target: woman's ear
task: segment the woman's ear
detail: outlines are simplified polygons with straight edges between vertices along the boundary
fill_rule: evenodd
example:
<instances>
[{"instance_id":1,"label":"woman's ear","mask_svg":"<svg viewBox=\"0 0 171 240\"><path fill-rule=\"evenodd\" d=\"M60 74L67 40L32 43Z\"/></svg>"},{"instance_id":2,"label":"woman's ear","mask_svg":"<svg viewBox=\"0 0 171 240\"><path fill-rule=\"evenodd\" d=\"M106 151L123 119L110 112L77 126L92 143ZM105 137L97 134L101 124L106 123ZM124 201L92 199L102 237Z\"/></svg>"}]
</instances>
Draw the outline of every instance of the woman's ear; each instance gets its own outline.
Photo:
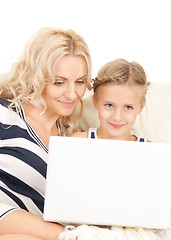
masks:
<instances>
[{"instance_id":1,"label":"woman's ear","mask_svg":"<svg viewBox=\"0 0 171 240\"><path fill-rule=\"evenodd\" d=\"M96 110L97 110L97 102L94 98L93 96L93 104Z\"/></svg>"}]
</instances>

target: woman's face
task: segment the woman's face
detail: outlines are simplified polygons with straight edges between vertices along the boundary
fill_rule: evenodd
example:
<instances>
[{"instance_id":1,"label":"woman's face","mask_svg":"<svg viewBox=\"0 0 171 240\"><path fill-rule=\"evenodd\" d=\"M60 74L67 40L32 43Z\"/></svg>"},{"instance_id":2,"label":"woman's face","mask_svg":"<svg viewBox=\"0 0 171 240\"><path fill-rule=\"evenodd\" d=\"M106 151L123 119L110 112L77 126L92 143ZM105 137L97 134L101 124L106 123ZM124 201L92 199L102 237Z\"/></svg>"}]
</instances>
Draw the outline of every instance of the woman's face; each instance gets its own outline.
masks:
<instances>
[{"instance_id":1,"label":"woman's face","mask_svg":"<svg viewBox=\"0 0 171 240\"><path fill-rule=\"evenodd\" d=\"M61 116L67 116L71 115L75 108L78 103L85 93L87 81L88 70L86 61L83 57L79 56L66 55L61 58L56 60L53 67L54 71L55 79L55 83L47 84L44 89L42 94L47 106L46 114L50 116L56 115L56 117Z\"/></svg>"}]
</instances>

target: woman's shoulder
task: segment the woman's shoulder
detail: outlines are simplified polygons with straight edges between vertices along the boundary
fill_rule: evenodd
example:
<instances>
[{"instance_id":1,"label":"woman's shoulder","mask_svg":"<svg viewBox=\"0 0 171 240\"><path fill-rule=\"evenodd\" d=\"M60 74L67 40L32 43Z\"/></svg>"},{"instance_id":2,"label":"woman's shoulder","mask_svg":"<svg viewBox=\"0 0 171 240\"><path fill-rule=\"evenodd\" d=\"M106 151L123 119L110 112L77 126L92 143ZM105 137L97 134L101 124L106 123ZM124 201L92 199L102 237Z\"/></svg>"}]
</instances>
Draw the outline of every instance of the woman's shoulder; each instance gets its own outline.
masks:
<instances>
[{"instance_id":1,"label":"woman's shoulder","mask_svg":"<svg viewBox=\"0 0 171 240\"><path fill-rule=\"evenodd\" d=\"M88 133L86 132L74 132L69 136L72 137L77 137L84 138L88 138Z\"/></svg>"},{"instance_id":2,"label":"woman's shoulder","mask_svg":"<svg viewBox=\"0 0 171 240\"><path fill-rule=\"evenodd\" d=\"M4 107L9 107L7 106L11 103L9 101L3 98L0 98L0 105Z\"/></svg>"}]
</instances>

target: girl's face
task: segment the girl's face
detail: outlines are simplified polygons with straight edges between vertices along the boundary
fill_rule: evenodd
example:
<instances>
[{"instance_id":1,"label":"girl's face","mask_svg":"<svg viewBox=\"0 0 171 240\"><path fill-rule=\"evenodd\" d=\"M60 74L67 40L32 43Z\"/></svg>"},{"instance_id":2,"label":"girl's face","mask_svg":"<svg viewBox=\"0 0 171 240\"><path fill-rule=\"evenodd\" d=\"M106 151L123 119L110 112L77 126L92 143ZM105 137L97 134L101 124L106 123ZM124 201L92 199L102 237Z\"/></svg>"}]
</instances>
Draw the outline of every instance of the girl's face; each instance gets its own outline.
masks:
<instances>
[{"instance_id":1,"label":"girl's face","mask_svg":"<svg viewBox=\"0 0 171 240\"><path fill-rule=\"evenodd\" d=\"M142 111L143 107L140 102L140 95L136 87L131 87L124 85L117 86L112 84L107 84L100 87L98 91L97 98L94 102L95 107L98 111L100 123L100 127L98 130L98 137L107 139L126 140L130 140L130 132L138 114Z\"/></svg>"},{"instance_id":2,"label":"girl's face","mask_svg":"<svg viewBox=\"0 0 171 240\"><path fill-rule=\"evenodd\" d=\"M87 64L84 58L80 56L65 55L61 58L56 60L53 67L54 71L55 79L55 83L50 84L46 85L42 94L47 106L46 114L57 117L60 116L67 116L71 115L75 108L78 103L83 96L85 92L86 88L88 70L87 68Z\"/></svg>"}]
</instances>

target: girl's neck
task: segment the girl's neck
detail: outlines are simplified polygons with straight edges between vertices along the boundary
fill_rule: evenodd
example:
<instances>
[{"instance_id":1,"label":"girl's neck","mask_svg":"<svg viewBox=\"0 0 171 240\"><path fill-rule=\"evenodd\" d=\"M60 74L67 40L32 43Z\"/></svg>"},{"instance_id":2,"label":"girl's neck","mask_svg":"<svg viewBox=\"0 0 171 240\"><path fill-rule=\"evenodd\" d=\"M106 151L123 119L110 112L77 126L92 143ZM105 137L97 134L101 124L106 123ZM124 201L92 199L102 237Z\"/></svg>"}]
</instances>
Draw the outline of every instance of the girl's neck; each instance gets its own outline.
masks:
<instances>
[{"instance_id":1,"label":"girl's neck","mask_svg":"<svg viewBox=\"0 0 171 240\"><path fill-rule=\"evenodd\" d=\"M123 135L117 136L112 136L106 133L105 129L104 131L100 126L97 130L97 138L102 139L107 139L116 140L131 141L135 141L137 140L136 136L132 135L129 133Z\"/></svg>"}]
</instances>

